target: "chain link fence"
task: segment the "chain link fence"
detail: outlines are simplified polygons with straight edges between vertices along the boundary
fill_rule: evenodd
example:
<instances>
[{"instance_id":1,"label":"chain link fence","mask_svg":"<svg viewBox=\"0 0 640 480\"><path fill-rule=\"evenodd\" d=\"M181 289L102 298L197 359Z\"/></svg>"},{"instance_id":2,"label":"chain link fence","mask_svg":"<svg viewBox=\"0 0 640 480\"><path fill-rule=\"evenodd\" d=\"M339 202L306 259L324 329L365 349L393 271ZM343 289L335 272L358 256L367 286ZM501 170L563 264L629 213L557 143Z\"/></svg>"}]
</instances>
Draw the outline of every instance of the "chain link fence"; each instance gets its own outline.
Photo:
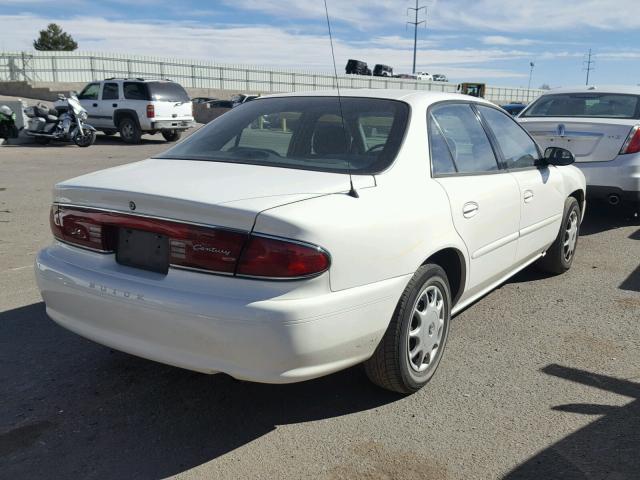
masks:
<instances>
[{"instance_id":1,"label":"chain link fence","mask_svg":"<svg viewBox=\"0 0 640 480\"><path fill-rule=\"evenodd\" d=\"M254 66L224 64L202 61L163 58L132 55L85 52L0 52L0 81L26 81L30 83L57 83L86 82L113 77L160 79L171 79L188 88L196 88L268 93L333 89L337 79L332 74L286 69L261 68ZM337 78L340 88L377 88L455 92L458 86L454 83L353 75L341 75ZM542 90L493 86L487 85L485 95L488 100L496 102L518 101L528 103L542 93Z\"/></svg>"}]
</instances>

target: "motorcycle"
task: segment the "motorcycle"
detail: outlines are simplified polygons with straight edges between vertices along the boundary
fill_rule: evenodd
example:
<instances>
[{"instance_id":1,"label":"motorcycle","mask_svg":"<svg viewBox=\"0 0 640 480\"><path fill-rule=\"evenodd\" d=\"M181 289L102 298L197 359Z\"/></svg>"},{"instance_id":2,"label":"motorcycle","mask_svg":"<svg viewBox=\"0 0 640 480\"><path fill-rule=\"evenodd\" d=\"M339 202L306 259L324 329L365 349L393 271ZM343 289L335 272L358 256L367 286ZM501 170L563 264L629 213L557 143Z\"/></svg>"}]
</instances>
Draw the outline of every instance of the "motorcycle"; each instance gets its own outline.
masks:
<instances>
[{"instance_id":1,"label":"motorcycle","mask_svg":"<svg viewBox=\"0 0 640 480\"><path fill-rule=\"evenodd\" d=\"M0 108L0 139L18 138L19 131L16 125L16 115L11 108L3 104Z\"/></svg>"},{"instance_id":2,"label":"motorcycle","mask_svg":"<svg viewBox=\"0 0 640 480\"><path fill-rule=\"evenodd\" d=\"M29 119L29 125L24 134L34 138L36 142L43 145L47 144L52 140L72 142L81 147L89 147L95 142L96 134L96 129L85 122L88 116L87 112L80 103L76 95L72 94L68 98L63 95L59 95L58 100L54 104L54 109L50 109L42 104L25 108L25 113Z\"/></svg>"}]
</instances>

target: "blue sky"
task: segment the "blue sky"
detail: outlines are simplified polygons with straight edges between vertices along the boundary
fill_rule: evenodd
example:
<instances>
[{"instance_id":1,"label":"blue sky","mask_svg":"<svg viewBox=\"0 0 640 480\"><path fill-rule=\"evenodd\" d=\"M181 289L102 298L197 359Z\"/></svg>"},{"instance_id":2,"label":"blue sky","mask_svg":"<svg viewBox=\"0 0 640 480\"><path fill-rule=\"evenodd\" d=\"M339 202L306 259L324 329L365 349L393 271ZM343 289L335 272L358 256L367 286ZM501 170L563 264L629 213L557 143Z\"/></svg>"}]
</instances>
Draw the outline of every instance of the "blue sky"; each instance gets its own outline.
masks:
<instances>
[{"instance_id":1,"label":"blue sky","mask_svg":"<svg viewBox=\"0 0 640 480\"><path fill-rule=\"evenodd\" d=\"M81 50L129 53L167 57L195 58L235 64L254 64L329 72L331 61L322 0L183 0L179 1L149 0L0 0L0 50L29 50L37 32L50 22L60 23L78 41ZM636 15L639 0L528 0L425 0L420 3L428 6L427 27L420 29L417 70L445 74L452 80L484 81L497 85L527 86L530 61L535 63L532 86L537 87L544 83L553 87L584 84L583 59L589 48L593 48L595 63L591 84L640 84L640 15ZM358 58L371 64L382 63L392 65L397 73L411 72L413 32L406 24L408 7L416 3L408 0L328 0L333 27L338 67L341 72L348 58Z\"/></svg>"}]
</instances>

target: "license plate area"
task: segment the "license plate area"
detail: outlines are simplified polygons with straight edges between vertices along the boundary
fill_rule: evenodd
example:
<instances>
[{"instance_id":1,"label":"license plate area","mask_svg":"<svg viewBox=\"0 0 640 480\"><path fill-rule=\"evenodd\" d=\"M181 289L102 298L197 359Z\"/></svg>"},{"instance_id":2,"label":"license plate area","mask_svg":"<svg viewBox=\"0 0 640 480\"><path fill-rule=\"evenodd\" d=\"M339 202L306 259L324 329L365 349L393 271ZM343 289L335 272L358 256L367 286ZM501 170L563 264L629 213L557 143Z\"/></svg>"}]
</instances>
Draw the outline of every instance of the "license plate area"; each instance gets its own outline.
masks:
<instances>
[{"instance_id":1,"label":"license plate area","mask_svg":"<svg viewBox=\"0 0 640 480\"><path fill-rule=\"evenodd\" d=\"M118 231L118 243L116 253L116 261L120 264L160 273L167 274L169 266L169 240L166 235L150 232L126 228L120 228Z\"/></svg>"}]
</instances>

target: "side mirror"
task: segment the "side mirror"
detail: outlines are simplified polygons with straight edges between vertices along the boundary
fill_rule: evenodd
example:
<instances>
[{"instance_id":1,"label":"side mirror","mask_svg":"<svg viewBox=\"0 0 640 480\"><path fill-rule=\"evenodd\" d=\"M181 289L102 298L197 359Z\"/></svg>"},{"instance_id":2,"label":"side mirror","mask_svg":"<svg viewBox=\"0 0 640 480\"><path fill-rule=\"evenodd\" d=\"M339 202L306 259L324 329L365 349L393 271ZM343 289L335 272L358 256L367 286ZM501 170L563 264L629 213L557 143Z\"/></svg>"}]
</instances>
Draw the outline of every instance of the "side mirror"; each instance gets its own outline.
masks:
<instances>
[{"instance_id":1,"label":"side mirror","mask_svg":"<svg viewBox=\"0 0 640 480\"><path fill-rule=\"evenodd\" d=\"M544 156L545 161L549 164L557 166L564 166L569 165L575 162L575 158L573 154L568 150L563 148L557 147L549 147L545 149Z\"/></svg>"}]
</instances>

